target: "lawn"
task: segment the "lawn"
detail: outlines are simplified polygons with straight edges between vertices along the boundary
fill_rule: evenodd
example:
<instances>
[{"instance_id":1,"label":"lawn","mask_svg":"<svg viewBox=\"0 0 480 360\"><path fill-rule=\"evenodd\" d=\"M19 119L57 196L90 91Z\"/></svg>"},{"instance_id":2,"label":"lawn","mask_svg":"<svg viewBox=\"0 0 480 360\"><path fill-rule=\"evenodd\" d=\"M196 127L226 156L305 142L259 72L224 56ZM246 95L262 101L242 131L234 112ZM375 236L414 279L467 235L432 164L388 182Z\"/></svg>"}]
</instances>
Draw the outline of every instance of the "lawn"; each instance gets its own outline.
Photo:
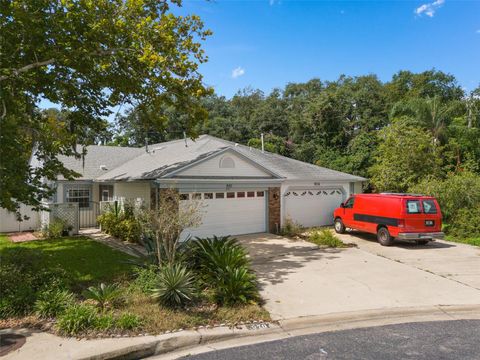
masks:
<instances>
[{"instance_id":1,"label":"lawn","mask_svg":"<svg viewBox=\"0 0 480 360\"><path fill-rule=\"evenodd\" d=\"M13 243L4 235L0 235L0 259L6 257L11 250L17 248L26 248L39 251L46 255L46 261L48 265L58 265L69 273L76 284L82 287L92 283L105 282L111 282L126 276L131 272L131 265L124 262L132 257L128 255L113 249L105 245L89 239L85 237L69 237L60 239L48 240L40 240L21 243Z\"/></svg>"}]
</instances>

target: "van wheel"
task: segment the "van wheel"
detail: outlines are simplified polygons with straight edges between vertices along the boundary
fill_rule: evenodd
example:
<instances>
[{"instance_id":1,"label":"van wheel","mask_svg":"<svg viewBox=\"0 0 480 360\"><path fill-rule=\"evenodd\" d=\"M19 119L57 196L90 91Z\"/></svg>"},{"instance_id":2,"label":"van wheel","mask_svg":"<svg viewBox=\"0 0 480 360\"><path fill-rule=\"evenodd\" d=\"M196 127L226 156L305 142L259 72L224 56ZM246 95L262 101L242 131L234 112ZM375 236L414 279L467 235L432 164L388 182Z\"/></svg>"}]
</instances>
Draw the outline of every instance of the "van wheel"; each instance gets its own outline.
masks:
<instances>
[{"instance_id":1,"label":"van wheel","mask_svg":"<svg viewBox=\"0 0 480 360\"><path fill-rule=\"evenodd\" d=\"M393 245L394 242L387 228L385 227L380 227L377 232L377 239L379 243L383 246L389 246Z\"/></svg>"},{"instance_id":2,"label":"van wheel","mask_svg":"<svg viewBox=\"0 0 480 360\"><path fill-rule=\"evenodd\" d=\"M334 222L334 228L336 232L336 233L341 234L345 233L345 227L341 219L340 218L336 218Z\"/></svg>"}]
</instances>

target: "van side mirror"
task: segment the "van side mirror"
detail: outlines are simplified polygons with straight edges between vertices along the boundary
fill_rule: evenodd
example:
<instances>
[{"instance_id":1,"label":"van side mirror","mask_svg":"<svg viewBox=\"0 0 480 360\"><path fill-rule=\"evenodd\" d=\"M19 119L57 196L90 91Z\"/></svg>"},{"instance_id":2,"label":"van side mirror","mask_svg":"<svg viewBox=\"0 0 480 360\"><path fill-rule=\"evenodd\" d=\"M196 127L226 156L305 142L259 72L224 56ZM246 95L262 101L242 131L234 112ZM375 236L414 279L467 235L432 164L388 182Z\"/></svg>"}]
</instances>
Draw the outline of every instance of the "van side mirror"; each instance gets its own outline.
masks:
<instances>
[{"instance_id":1,"label":"van side mirror","mask_svg":"<svg viewBox=\"0 0 480 360\"><path fill-rule=\"evenodd\" d=\"M344 202L343 204L342 202L340 205L341 208L344 208L345 206Z\"/></svg>"}]
</instances>

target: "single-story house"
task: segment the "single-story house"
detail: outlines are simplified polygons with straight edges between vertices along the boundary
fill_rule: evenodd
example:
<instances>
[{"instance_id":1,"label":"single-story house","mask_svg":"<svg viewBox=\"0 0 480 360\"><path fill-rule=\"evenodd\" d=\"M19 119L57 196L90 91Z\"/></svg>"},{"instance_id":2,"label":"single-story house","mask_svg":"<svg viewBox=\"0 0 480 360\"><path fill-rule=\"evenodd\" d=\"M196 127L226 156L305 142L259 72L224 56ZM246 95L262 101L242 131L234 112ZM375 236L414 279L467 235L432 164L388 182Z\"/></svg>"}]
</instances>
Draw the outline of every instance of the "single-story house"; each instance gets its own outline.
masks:
<instances>
[{"instance_id":1,"label":"single-story house","mask_svg":"<svg viewBox=\"0 0 480 360\"><path fill-rule=\"evenodd\" d=\"M74 182L60 179L55 183L56 193L51 201L55 203L78 203L80 215L80 227L94 224L96 215L94 205L103 201L127 199L143 201L146 206L155 208L163 189L177 189L181 200L200 199L203 206L202 224L197 228L190 230L193 236L220 235L235 235L262 232L277 232L288 219L307 227L333 224L332 212L351 194L361 192L365 178L321 167L207 135L201 135L196 140L184 139L151 145L141 148L102 146L88 146L86 158L60 157L65 166L81 174Z\"/></svg>"}]
</instances>

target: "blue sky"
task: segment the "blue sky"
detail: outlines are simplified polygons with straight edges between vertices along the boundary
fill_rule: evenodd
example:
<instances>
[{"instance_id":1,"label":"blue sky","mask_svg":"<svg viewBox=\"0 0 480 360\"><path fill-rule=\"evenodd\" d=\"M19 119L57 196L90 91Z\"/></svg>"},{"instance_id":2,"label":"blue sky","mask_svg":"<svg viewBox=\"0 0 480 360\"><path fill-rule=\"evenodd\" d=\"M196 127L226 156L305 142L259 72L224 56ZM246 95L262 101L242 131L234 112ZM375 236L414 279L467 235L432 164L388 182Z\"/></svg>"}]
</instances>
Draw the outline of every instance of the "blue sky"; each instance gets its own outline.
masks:
<instances>
[{"instance_id":1,"label":"blue sky","mask_svg":"<svg viewBox=\"0 0 480 360\"><path fill-rule=\"evenodd\" d=\"M200 67L207 84L214 87L217 93L230 97L239 89L249 86L268 92L275 87L282 87L289 82L301 82L317 77L323 80L335 80L341 73L352 76L375 73L384 81L389 80L394 73L402 69L418 72L433 68L454 74L465 89L470 90L480 85L480 1L433 0L429 1L359 1L347 2L266 0L248 1L210 1L184 1L182 12L198 14L213 33L204 46L210 61Z\"/></svg>"},{"instance_id":2,"label":"blue sky","mask_svg":"<svg viewBox=\"0 0 480 360\"><path fill-rule=\"evenodd\" d=\"M418 72L433 68L454 74L466 90L472 90L480 84L480 1L433 0L429 1L332 1L258 0L254 1L184 0L183 8L174 12L198 14L203 20L206 27L214 31L203 46L209 58L209 62L200 66L206 85L213 86L216 92L229 98L240 89L247 87L258 88L267 93L276 87L282 87L289 82L305 82L315 77L325 80L336 80L341 73L353 76L374 73L383 81L388 81L394 73L401 69ZM51 103L42 100L41 107L51 107Z\"/></svg>"}]
</instances>

